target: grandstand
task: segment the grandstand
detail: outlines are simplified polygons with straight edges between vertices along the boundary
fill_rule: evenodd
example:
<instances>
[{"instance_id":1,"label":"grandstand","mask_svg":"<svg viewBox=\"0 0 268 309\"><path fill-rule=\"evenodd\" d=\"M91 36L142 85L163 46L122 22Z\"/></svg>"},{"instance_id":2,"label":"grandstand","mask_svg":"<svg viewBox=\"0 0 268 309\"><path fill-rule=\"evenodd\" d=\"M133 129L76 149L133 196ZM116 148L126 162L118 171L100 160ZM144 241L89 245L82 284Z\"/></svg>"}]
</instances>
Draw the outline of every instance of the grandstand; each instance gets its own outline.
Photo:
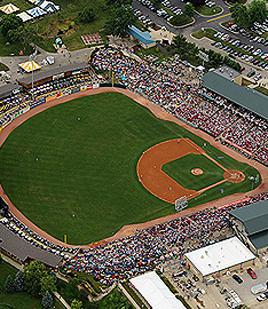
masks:
<instances>
[{"instance_id":1,"label":"grandstand","mask_svg":"<svg viewBox=\"0 0 268 309\"><path fill-rule=\"evenodd\" d=\"M268 247L268 201L261 201L259 202L240 209L236 209L231 212L230 215L232 225L238 237L243 240L245 244L251 248L251 250L257 254L259 254L266 251Z\"/></svg>"},{"instance_id":2,"label":"grandstand","mask_svg":"<svg viewBox=\"0 0 268 309\"><path fill-rule=\"evenodd\" d=\"M268 101L266 96L252 89L240 86L234 83L234 82L215 71L211 71L203 75L203 86L213 92L223 97L245 109L256 114L265 119L268 120Z\"/></svg>"}]
</instances>

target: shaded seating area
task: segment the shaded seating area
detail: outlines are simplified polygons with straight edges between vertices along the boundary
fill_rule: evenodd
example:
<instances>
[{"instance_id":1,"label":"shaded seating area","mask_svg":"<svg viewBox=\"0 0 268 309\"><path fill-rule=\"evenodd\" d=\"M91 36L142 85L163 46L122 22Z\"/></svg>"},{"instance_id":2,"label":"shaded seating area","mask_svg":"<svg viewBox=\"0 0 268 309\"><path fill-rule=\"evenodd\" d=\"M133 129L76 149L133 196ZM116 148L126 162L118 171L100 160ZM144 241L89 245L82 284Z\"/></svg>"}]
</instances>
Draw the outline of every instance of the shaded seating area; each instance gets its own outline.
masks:
<instances>
[{"instance_id":1,"label":"shaded seating area","mask_svg":"<svg viewBox=\"0 0 268 309\"><path fill-rule=\"evenodd\" d=\"M3 252L11 257L16 259L19 263L25 263L27 260L32 259L38 260L42 262L51 267L57 267L61 261L62 257L52 254L52 253L36 247L27 242L13 233L4 225L0 223L0 248Z\"/></svg>"}]
</instances>

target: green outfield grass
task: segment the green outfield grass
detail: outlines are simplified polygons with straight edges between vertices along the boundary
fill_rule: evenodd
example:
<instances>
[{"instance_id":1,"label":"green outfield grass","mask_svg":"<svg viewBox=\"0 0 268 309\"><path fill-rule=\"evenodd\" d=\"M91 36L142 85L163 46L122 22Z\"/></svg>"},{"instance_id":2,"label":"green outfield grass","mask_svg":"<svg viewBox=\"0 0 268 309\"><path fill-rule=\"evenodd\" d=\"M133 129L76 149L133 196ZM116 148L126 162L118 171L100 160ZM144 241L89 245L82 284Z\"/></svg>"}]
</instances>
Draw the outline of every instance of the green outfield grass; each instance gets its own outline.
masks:
<instances>
[{"instance_id":1,"label":"green outfield grass","mask_svg":"<svg viewBox=\"0 0 268 309\"><path fill-rule=\"evenodd\" d=\"M208 154L227 168L242 170L247 176L258 174L255 169L229 157L191 133L173 123L157 119L147 110L123 95L110 93L81 98L52 108L30 119L13 132L0 150L0 182L11 199L24 214L39 226L57 238L62 239L64 234L68 235L70 243L79 244L92 242L110 236L126 224L143 222L172 213L175 207L154 197L138 182L136 171L136 164L143 151L162 141L182 137L188 137L205 149ZM244 192L251 189L252 184L247 177L244 182L236 185L232 184L224 194L219 193L219 190L209 191L190 202L190 207L238 191Z\"/></svg>"},{"instance_id":2,"label":"green outfield grass","mask_svg":"<svg viewBox=\"0 0 268 309\"><path fill-rule=\"evenodd\" d=\"M218 166L213 162L204 156L196 154L190 154L175 160L164 165L162 169L166 173L184 187L188 189L199 190L209 186L220 181L224 179L223 175L224 171ZM194 168L201 168L204 173L197 176L192 174L191 171Z\"/></svg>"}]
</instances>

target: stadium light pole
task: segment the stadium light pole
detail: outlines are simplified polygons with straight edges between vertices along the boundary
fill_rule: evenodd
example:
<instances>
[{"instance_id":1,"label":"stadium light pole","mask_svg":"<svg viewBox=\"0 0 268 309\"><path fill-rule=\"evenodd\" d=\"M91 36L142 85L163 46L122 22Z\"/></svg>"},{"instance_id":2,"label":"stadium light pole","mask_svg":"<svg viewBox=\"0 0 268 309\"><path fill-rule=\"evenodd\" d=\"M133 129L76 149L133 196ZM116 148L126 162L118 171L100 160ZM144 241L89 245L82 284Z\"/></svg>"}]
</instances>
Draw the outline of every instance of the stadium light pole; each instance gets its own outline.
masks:
<instances>
[{"instance_id":1,"label":"stadium light pole","mask_svg":"<svg viewBox=\"0 0 268 309\"><path fill-rule=\"evenodd\" d=\"M34 76L33 63L36 58L37 54L37 50L35 48L35 50L29 57L29 61L31 62L32 68L31 76L32 76L31 90L32 98L32 102L34 99L33 89L34 87Z\"/></svg>"}]
</instances>

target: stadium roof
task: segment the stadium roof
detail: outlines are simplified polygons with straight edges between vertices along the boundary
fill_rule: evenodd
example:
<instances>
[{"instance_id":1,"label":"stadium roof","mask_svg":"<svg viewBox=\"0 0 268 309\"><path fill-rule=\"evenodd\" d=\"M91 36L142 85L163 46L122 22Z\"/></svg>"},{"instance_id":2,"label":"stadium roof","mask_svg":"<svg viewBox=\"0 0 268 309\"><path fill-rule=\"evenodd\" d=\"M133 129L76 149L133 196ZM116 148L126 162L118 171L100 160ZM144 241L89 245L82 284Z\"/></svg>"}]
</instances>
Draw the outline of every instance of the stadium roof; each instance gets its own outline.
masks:
<instances>
[{"instance_id":1,"label":"stadium roof","mask_svg":"<svg viewBox=\"0 0 268 309\"><path fill-rule=\"evenodd\" d=\"M268 230L261 232L253 235L249 237L251 241L255 247L255 248L259 249L264 248L268 246Z\"/></svg>"},{"instance_id":2,"label":"stadium roof","mask_svg":"<svg viewBox=\"0 0 268 309\"><path fill-rule=\"evenodd\" d=\"M268 119L268 97L252 89L240 86L231 81L215 72L211 71L203 75L203 86L216 93L224 97L246 109L253 112L266 119Z\"/></svg>"},{"instance_id":3,"label":"stadium roof","mask_svg":"<svg viewBox=\"0 0 268 309\"><path fill-rule=\"evenodd\" d=\"M55 267L62 261L62 257L53 254L40 248L38 248L21 238L19 237L11 231L4 225L0 223L0 249L1 249L17 258L22 262L24 262L28 259L34 259L39 260L51 267Z\"/></svg>"},{"instance_id":4,"label":"stadium roof","mask_svg":"<svg viewBox=\"0 0 268 309\"><path fill-rule=\"evenodd\" d=\"M0 98L3 98L10 95L11 93L12 95L12 91L16 89L20 88L20 86L15 84L5 84L7 85L0 86Z\"/></svg>"},{"instance_id":5,"label":"stadium roof","mask_svg":"<svg viewBox=\"0 0 268 309\"><path fill-rule=\"evenodd\" d=\"M139 41L143 43L144 44L148 45L156 42L155 41L151 38L151 34L147 31L144 32L139 29L133 25L132 24L129 28L128 33Z\"/></svg>"},{"instance_id":6,"label":"stadium roof","mask_svg":"<svg viewBox=\"0 0 268 309\"><path fill-rule=\"evenodd\" d=\"M38 81L46 79L60 74L74 71L78 71L89 67L89 64L85 62L81 63L73 63L65 66L55 67L54 68L48 67L47 70L42 70L33 74L34 84ZM18 80L19 83L22 84L27 85L31 84L32 80L32 78L31 74Z\"/></svg>"},{"instance_id":7,"label":"stadium roof","mask_svg":"<svg viewBox=\"0 0 268 309\"><path fill-rule=\"evenodd\" d=\"M253 235L261 232L268 231L268 200L264 201L261 201L251 205L240 208L238 208L230 212L230 216L231 215L243 223L248 234L249 235Z\"/></svg>"},{"instance_id":8,"label":"stadium roof","mask_svg":"<svg viewBox=\"0 0 268 309\"><path fill-rule=\"evenodd\" d=\"M186 256L191 262L199 271L203 276L206 276L222 270L227 269L234 266L245 262L254 259L255 257L251 251L236 237L233 237L214 244L193 251L186 254Z\"/></svg>"},{"instance_id":9,"label":"stadium roof","mask_svg":"<svg viewBox=\"0 0 268 309\"><path fill-rule=\"evenodd\" d=\"M144 298L153 309L185 309L185 306L175 296L168 288L158 275L153 271L139 276L132 279L130 281L138 291Z\"/></svg>"}]
</instances>

